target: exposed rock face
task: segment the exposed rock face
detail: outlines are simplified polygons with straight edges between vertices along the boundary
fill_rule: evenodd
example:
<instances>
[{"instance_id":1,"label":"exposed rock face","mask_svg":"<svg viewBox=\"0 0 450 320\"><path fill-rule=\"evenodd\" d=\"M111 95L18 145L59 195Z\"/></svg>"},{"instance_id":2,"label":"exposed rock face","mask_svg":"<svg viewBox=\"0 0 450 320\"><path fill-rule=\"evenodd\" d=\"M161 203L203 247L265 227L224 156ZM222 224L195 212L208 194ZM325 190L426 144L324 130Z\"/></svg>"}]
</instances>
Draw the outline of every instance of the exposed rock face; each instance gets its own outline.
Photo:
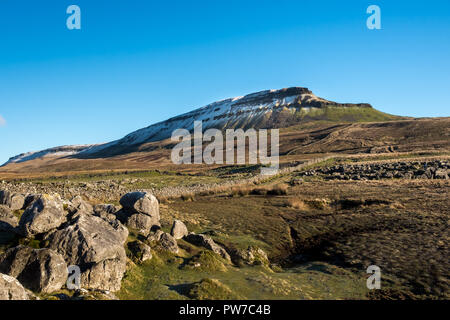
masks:
<instances>
[{"instance_id":1,"label":"exposed rock face","mask_svg":"<svg viewBox=\"0 0 450 320\"><path fill-rule=\"evenodd\" d=\"M450 170L437 169L434 175L435 180L436 179L443 179L448 180L449 178L448 171Z\"/></svg>"},{"instance_id":2,"label":"exposed rock face","mask_svg":"<svg viewBox=\"0 0 450 320\"><path fill-rule=\"evenodd\" d=\"M87 202L83 200L81 196L78 195L72 199L68 208L70 213L82 212L87 213L93 213L93 206Z\"/></svg>"},{"instance_id":3,"label":"exposed rock face","mask_svg":"<svg viewBox=\"0 0 450 320\"><path fill-rule=\"evenodd\" d=\"M398 162L394 162L362 164L344 164L305 171L299 174L301 176L321 176L327 180L370 180L393 179L449 179L450 167L450 162L443 160L438 160L434 161L422 162L416 161L408 162L404 161Z\"/></svg>"},{"instance_id":4,"label":"exposed rock face","mask_svg":"<svg viewBox=\"0 0 450 320\"><path fill-rule=\"evenodd\" d=\"M247 265L262 264L269 265L269 260L266 253L261 249L250 245L247 249L237 249L232 251L231 256L232 261L237 265L242 265L246 264Z\"/></svg>"},{"instance_id":5,"label":"exposed rock face","mask_svg":"<svg viewBox=\"0 0 450 320\"><path fill-rule=\"evenodd\" d=\"M0 231L7 232L14 232L16 227L18 226L18 221L17 217L13 215L10 209L5 205L0 205Z\"/></svg>"},{"instance_id":6,"label":"exposed rock face","mask_svg":"<svg viewBox=\"0 0 450 320\"><path fill-rule=\"evenodd\" d=\"M206 235L190 233L186 238L187 241L195 245L204 247L218 254L223 258L229 261L231 261L230 255L228 254L226 250L214 242L213 239Z\"/></svg>"},{"instance_id":7,"label":"exposed rock face","mask_svg":"<svg viewBox=\"0 0 450 320\"><path fill-rule=\"evenodd\" d=\"M80 214L76 214L66 227L60 230L55 231L48 236L49 243L49 247L62 254L65 260L68 265L78 265L82 271L81 280L81 286L85 289L98 289L103 290L116 291L120 289L120 283L126 268L126 258L124 244L128 235L128 230L116 220L115 223L93 215Z\"/></svg>"},{"instance_id":8,"label":"exposed rock face","mask_svg":"<svg viewBox=\"0 0 450 320\"><path fill-rule=\"evenodd\" d=\"M159 241L164 233L161 229L158 229L154 231L151 231L149 235L147 236L146 240L150 242L155 241Z\"/></svg>"},{"instance_id":9,"label":"exposed rock face","mask_svg":"<svg viewBox=\"0 0 450 320\"><path fill-rule=\"evenodd\" d=\"M19 210L23 208L25 201L25 196L21 194L16 194L13 194L11 198L11 204L10 206L12 210Z\"/></svg>"},{"instance_id":10,"label":"exposed rock face","mask_svg":"<svg viewBox=\"0 0 450 320\"><path fill-rule=\"evenodd\" d=\"M98 204L100 205L95 205L93 208L94 212L99 216L101 216L109 214L113 214L120 210L119 209L119 208L112 204Z\"/></svg>"},{"instance_id":11,"label":"exposed rock face","mask_svg":"<svg viewBox=\"0 0 450 320\"><path fill-rule=\"evenodd\" d=\"M13 277L0 273L0 300L30 300L31 296L26 290L19 282L18 280Z\"/></svg>"},{"instance_id":12,"label":"exposed rock face","mask_svg":"<svg viewBox=\"0 0 450 320\"><path fill-rule=\"evenodd\" d=\"M128 246L134 257L140 262L144 262L151 259L152 255L151 248L147 245L140 241L129 242Z\"/></svg>"},{"instance_id":13,"label":"exposed rock face","mask_svg":"<svg viewBox=\"0 0 450 320\"><path fill-rule=\"evenodd\" d=\"M160 226L159 204L157 200L153 195L143 192L134 192L124 195L120 200L120 204L122 205L123 209L117 213L117 218L127 226L127 227L138 230L141 234L148 235L152 226Z\"/></svg>"},{"instance_id":14,"label":"exposed rock face","mask_svg":"<svg viewBox=\"0 0 450 320\"><path fill-rule=\"evenodd\" d=\"M126 217L125 222L126 226L132 229L138 230L140 234L147 235L154 224L154 220L149 216L144 214L136 213Z\"/></svg>"},{"instance_id":15,"label":"exposed rock face","mask_svg":"<svg viewBox=\"0 0 450 320\"><path fill-rule=\"evenodd\" d=\"M186 226L183 222L179 220L175 220L172 227L171 231L171 235L176 239L181 239L186 236L188 235L188 230Z\"/></svg>"},{"instance_id":16,"label":"exposed rock face","mask_svg":"<svg viewBox=\"0 0 450 320\"><path fill-rule=\"evenodd\" d=\"M23 286L30 290L37 292L49 293L59 290L66 282L68 274L67 266L62 256L58 254L54 251L49 249L34 249L23 246L19 246L14 248L9 249L5 254L0 257L0 272L7 274L18 279Z\"/></svg>"},{"instance_id":17,"label":"exposed rock face","mask_svg":"<svg viewBox=\"0 0 450 320\"><path fill-rule=\"evenodd\" d=\"M9 207L10 206L11 198L11 193L7 190L0 190L0 203L1 205L5 205Z\"/></svg>"},{"instance_id":18,"label":"exposed rock face","mask_svg":"<svg viewBox=\"0 0 450 320\"><path fill-rule=\"evenodd\" d=\"M17 193L11 193L10 191L4 190L0 192L0 205L5 205L11 208L11 210L19 210L23 208L25 199L25 196L21 194Z\"/></svg>"},{"instance_id":19,"label":"exposed rock face","mask_svg":"<svg viewBox=\"0 0 450 320\"><path fill-rule=\"evenodd\" d=\"M37 234L45 233L60 226L60 225L66 221L66 213L63 208L62 201L58 195L41 195L33 204L26 209L21 218L19 224L19 229L22 234L27 237L33 236Z\"/></svg>"},{"instance_id":20,"label":"exposed rock face","mask_svg":"<svg viewBox=\"0 0 450 320\"><path fill-rule=\"evenodd\" d=\"M164 249L169 251L173 253L178 253L179 250L177 242L174 237L167 233L162 233L160 238L159 241L160 246Z\"/></svg>"}]
</instances>

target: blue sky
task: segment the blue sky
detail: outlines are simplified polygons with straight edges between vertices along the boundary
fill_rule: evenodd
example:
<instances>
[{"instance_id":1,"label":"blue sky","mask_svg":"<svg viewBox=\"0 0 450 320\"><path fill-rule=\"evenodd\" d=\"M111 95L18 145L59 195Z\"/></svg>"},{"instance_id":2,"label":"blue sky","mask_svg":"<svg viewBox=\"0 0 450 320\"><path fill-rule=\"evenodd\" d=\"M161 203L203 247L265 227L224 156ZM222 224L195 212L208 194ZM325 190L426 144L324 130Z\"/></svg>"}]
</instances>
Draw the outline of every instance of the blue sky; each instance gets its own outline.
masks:
<instances>
[{"instance_id":1,"label":"blue sky","mask_svg":"<svg viewBox=\"0 0 450 320\"><path fill-rule=\"evenodd\" d=\"M135 130L220 99L247 94L256 91L294 86L306 86L319 96L340 102L368 102L378 109L388 113L412 116L449 116L450 86L450 1L410 1L294 1L272 0L159 1L41 0L37 1L1 0L0 9L0 163L19 153L61 145L105 142L119 138ZM66 8L73 3L81 7L82 29L69 31L66 27ZM368 30L366 26L366 9L372 3L381 7L382 30Z\"/></svg>"}]
</instances>

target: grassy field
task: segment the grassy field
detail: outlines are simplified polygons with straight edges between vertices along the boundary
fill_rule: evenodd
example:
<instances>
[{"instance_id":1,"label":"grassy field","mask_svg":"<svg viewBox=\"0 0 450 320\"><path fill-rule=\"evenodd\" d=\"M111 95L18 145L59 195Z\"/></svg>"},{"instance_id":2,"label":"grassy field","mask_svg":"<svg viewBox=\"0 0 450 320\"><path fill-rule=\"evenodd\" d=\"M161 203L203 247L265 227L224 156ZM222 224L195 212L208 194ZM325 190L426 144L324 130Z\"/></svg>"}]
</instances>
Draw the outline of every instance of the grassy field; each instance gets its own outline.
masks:
<instances>
[{"instance_id":1,"label":"grassy field","mask_svg":"<svg viewBox=\"0 0 450 320\"><path fill-rule=\"evenodd\" d=\"M207 234L230 252L253 247L262 249L269 256L269 262L250 266L230 263L211 253L180 240L180 252L176 256L152 245L153 259L141 264L130 261L121 289L116 295L122 299L437 299L448 299L450 286L448 264L450 235L448 225L450 182L446 180L409 180L402 178L361 181L328 180L321 176L300 176L299 172L284 171L272 177L256 181L248 180L259 173L260 165L232 166L228 165L175 167L166 162L169 149L162 148L147 152L144 145L142 151L118 159L52 160L40 159L28 165L21 164L0 168L0 179L14 180L12 186L25 194L31 188L37 193L59 192L68 199L79 194L94 204L109 201L117 205L121 195L129 191L148 189L155 193L160 200L162 230L169 231L174 219L182 220L191 232ZM281 130L280 160L282 168L301 165L312 159L327 159L302 167L302 171L345 164L440 160L449 160L449 118L371 122L385 116L371 111L360 113L361 119L349 119L352 123L330 121L333 117L346 118L345 110L324 109L325 114L314 114L314 110L304 116L325 117L312 123L307 122ZM382 290L368 291L365 285L367 267L374 264L382 269ZM0 252L18 241L0 232ZM32 238L26 245L39 247L40 243ZM52 170L35 170L42 165ZM137 236L131 233L129 241L135 241ZM166 197L162 190L170 191Z\"/></svg>"},{"instance_id":2,"label":"grassy field","mask_svg":"<svg viewBox=\"0 0 450 320\"><path fill-rule=\"evenodd\" d=\"M449 298L447 259L449 252L448 213L450 209L447 197L450 191L450 184L445 181L350 181L313 181L289 188L284 195L254 195L246 192L207 196L196 196L193 201L174 200L162 205L161 211L163 227L168 229L173 219L182 219L191 231L211 234L215 241L229 249L244 248L250 245L260 247L268 253L272 265L240 268L225 264L226 271L209 270L195 271L183 267L194 253L173 257L160 257L151 262L131 268L119 297L124 298L190 298L189 291L203 279L216 279L236 296L254 299L312 299L409 298ZM383 273L383 289L375 294L365 289L366 269L371 264L379 265ZM220 297L220 293L216 296L210 292L210 298Z\"/></svg>"}]
</instances>

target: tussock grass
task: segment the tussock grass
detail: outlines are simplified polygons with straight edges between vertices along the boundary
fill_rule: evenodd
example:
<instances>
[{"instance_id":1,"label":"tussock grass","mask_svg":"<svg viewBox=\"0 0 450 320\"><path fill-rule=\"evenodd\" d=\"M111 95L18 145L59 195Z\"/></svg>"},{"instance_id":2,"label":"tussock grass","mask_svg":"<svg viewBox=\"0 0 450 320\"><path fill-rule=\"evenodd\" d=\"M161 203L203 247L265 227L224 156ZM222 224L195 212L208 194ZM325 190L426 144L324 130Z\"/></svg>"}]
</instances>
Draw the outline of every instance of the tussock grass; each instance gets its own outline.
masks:
<instances>
[{"instance_id":1,"label":"tussock grass","mask_svg":"<svg viewBox=\"0 0 450 320\"><path fill-rule=\"evenodd\" d=\"M331 200L323 198L321 199L308 199L292 198L285 201L285 206L288 207L300 210L310 210L314 209L319 210L327 210L331 208L332 202Z\"/></svg>"}]
</instances>

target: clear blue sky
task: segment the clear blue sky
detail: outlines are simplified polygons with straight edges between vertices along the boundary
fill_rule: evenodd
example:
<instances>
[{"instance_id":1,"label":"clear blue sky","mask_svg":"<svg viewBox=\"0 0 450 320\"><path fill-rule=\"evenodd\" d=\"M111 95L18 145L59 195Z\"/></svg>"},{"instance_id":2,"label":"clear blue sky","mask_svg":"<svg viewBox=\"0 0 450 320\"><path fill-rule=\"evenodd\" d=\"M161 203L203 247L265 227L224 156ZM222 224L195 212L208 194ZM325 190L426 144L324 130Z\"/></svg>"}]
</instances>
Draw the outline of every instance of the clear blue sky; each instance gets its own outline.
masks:
<instances>
[{"instance_id":1,"label":"clear blue sky","mask_svg":"<svg viewBox=\"0 0 450 320\"><path fill-rule=\"evenodd\" d=\"M340 102L367 102L388 113L412 116L449 116L450 86L450 1L367 1L237 0L181 1L41 0L37 1L0 0L0 115L5 121L0 118L0 163L19 153L61 145L105 142L119 138L132 131L217 100L267 89L304 85L320 96ZM82 13L82 30L69 31L66 27L66 8L72 4L80 5ZM367 30L366 25L366 8L372 4L380 5L382 17L382 30Z\"/></svg>"}]
</instances>

